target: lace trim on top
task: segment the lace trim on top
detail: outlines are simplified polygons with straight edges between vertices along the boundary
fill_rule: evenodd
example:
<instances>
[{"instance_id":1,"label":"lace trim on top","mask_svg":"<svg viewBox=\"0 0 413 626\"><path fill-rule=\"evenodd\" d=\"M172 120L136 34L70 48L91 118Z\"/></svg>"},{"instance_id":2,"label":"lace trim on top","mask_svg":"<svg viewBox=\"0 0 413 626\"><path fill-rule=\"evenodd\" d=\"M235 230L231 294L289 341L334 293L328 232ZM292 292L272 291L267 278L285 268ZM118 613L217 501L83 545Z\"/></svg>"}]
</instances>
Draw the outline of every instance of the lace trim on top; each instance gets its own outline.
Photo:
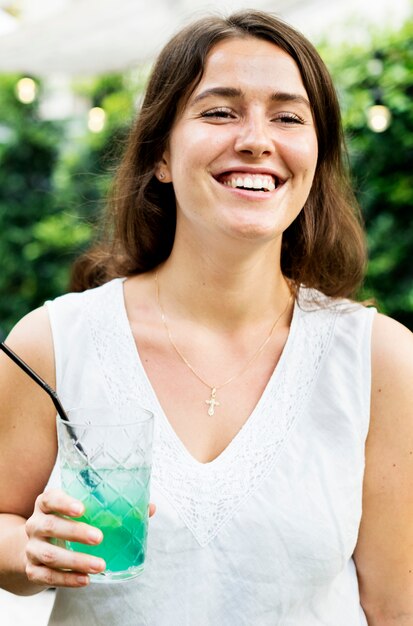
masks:
<instances>
[{"instance_id":1,"label":"lace trim on top","mask_svg":"<svg viewBox=\"0 0 413 626\"><path fill-rule=\"evenodd\" d=\"M152 480L173 506L201 546L205 546L212 540L241 504L259 485L272 469L285 445L292 428L301 414L310 395L332 335L337 308L319 308L308 313L301 309L301 301L307 290L300 291L300 306L296 303L289 336L281 357L260 399L248 420L223 452L212 462L203 465L192 457L174 431L163 411L142 365L127 317L123 294L123 279L116 279L102 287L85 292L86 308L91 336L102 370L107 387L108 395L115 406L135 397L141 405L155 412L155 425Z\"/></svg>"}]
</instances>

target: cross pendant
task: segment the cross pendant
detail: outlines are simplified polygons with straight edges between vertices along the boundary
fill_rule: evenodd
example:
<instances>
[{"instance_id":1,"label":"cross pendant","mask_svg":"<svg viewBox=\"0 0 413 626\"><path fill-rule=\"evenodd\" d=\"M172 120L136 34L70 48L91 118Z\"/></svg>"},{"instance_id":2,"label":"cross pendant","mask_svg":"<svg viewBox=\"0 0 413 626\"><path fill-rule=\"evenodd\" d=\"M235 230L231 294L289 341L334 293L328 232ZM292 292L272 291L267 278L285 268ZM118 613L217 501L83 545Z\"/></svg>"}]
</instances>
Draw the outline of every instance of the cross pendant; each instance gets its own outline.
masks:
<instances>
[{"instance_id":1,"label":"cross pendant","mask_svg":"<svg viewBox=\"0 0 413 626\"><path fill-rule=\"evenodd\" d=\"M216 388L214 387L212 388L211 389L211 394L210 399L205 401L209 406L208 410L208 414L209 416L213 416L215 412L215 406L219 406L221 404L215 399L216 395Z\"/></svg>"}]
</instances>

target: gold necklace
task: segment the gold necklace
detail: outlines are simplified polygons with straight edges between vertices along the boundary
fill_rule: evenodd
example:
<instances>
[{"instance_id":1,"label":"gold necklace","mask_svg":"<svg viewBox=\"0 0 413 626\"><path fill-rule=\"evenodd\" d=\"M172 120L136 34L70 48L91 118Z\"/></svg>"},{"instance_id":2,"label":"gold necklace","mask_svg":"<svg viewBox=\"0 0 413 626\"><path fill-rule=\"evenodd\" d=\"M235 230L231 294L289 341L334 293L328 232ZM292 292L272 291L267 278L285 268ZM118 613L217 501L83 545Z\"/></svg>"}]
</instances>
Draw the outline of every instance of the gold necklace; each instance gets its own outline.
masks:
<instances>
[{"instance_id":1,"label":"gold necklace","mask_svg":"<svg viewBox=\"0 0 413 626\"><path fill-rule=\"evenodd\" d=\"M166 320L166 316L160 301L158 274L156 271L155 278L157 304L161 313L161 317L167 333L169 341L177 354L198 380L210 389L210 399L204 401L208 406L208 415L213 416L215 412L215 407L220 406L220 402L216 400L216 392L243 374L262 352L272 337L273 332L279 321L286 312L293 297L293 292L292 292L284 309L274 322L269 333L264 342L260 345L258 349L247 362L244 368L220 385L212 385L203 379L195 370L178 348L173 339Z\"/></svg>"}]
</instances>

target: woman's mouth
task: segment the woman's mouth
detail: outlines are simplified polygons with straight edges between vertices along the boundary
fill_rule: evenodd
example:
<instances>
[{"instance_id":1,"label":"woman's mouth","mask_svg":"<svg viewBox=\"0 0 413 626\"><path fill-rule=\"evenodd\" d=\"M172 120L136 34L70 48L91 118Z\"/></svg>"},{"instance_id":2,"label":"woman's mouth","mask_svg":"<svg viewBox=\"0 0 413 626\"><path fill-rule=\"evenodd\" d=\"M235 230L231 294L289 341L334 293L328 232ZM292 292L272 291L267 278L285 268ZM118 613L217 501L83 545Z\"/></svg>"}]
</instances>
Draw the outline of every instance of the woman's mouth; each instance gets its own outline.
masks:
<instances>
[{"instance_id":1,"label":"woman's mouth","mask_svg":"<svg viewBox=\"0 0 413 626\"><path fill-rule=\"evenodd\" d=\"M240 172L226 172L216 177L217 182L229 187L251 191L272 192L285 182L278 177L271 174L262 173Z\"/></svg>"}]
</instances>

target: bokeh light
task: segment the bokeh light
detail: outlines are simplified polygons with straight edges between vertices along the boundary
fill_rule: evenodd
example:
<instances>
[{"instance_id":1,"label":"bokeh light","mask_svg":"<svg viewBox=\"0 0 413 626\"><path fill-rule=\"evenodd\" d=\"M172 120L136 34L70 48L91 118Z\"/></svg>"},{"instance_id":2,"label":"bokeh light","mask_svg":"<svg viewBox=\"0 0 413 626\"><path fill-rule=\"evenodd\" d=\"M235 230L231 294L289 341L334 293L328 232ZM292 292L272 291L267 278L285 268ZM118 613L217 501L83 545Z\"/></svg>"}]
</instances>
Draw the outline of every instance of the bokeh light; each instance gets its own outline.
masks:
<instances>
[{"instance_id":1,"label":"bokeh light","mask_svg":"<svg viewBox=\"0 0 413 626\"><path fill-rule=\"evenodd\" d=\"M24 77L19 80L16 85L16 96L20 102L25 104L29 104L33 102L36 98L37 92L37 87L35 82L32 78Z\"/></svg>"},{"instance_id":2,"label":"bokeh light","mask_svg":"<svg viewBox=\"0 0 413 626\"><path fill-rule=\"evenodd\" d=\"M373 132L380 133L386 131L390 125L391 121L391 113L388 107L381 105L373 105L368 109L367 114L367 122L369 127Z\"/></svg>"},{"instance_id":3,"label":"bokeh light","mask_svg":"<svg viewBox=\"0 0 413 626\"><path fill-rule=\"evenodd\" d=\"M106 114L104 110L100 107L94 107L89 110L88 119L88 127L91 132L98 133L102 131L105 125L106 119Z\"/></svg>"}]
</instances>

